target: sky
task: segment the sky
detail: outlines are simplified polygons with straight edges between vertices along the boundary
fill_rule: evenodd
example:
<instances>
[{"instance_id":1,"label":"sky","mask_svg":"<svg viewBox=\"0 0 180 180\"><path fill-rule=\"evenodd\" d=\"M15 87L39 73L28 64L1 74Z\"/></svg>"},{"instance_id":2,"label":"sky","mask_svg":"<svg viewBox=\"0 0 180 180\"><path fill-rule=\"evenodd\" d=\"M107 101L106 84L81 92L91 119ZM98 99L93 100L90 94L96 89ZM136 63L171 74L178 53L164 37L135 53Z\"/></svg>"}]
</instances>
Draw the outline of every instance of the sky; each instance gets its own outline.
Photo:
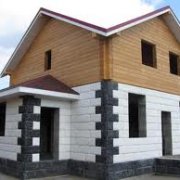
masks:
<instances>
[{"instance_id":1,"label":"sky","mask_svg":"<svg viewBox=\"0 0 180 180\"><path fill-rule=\"evenodd\" d=\"M9 59L20 40L27 29L29 25L38 11L40 7L42 7L70 16L104 27L109 27L130 19L141 15L162 7L165 6L170 5L173 10L180 20L180 11L178 11L180 7L180 0L1 0L0 5L0 73ZM0 81L0 89L3 85L8 86L6 81L10 78L6 78Z\"/></svg>"}]
</instances>

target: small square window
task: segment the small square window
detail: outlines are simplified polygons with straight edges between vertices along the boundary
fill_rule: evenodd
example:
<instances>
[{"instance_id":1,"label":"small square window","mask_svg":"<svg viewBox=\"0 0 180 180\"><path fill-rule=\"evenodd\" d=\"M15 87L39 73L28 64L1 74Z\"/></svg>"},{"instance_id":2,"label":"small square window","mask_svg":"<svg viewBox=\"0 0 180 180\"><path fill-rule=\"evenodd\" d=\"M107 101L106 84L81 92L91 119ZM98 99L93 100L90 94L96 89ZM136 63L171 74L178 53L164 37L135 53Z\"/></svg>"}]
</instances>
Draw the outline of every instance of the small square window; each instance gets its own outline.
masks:
<instances>
[{"instance_id":1,"label":"small square window","mask_svg":"<svg viewBox=\"0 0 180 180\"><path fill-rule=\"evenodd\" d=\"M45 52L45 70L50 70L51 68L51 59L52 61L51 53L52 55L51 50L49 50Z\"/></svg>"},{"instance_id":2,"label":"small square window","mask_svg":"<svg viewBox=\"0 0 180 180\"><path fill-rule=\"evenodd\" d=\"M169 55L170 69L170 73L175 75L179 75L179 56L175 54L170 52Z\"/></svg>"},{"instance_id":3,"label":"small square window","mask_svg":"<svg viewBox=\"0 0 180 180\"><path fill-rule=\"evenodd\" d=\"M6 111L6 104L4 103L0 103L0 136L4 136L5 134L5 125Z\"/></svg>"},{"instance_id":4,"label":"small square window","mask_svg":"<svg viewBox=\"0 0 180 180\"><path fill-rule=\"evenodd\" d=\"M142 64L153 67L156 67L156 56L155 45L152 44L143 40L141 42L142 61Z\"/></svg>"}]
</instances>

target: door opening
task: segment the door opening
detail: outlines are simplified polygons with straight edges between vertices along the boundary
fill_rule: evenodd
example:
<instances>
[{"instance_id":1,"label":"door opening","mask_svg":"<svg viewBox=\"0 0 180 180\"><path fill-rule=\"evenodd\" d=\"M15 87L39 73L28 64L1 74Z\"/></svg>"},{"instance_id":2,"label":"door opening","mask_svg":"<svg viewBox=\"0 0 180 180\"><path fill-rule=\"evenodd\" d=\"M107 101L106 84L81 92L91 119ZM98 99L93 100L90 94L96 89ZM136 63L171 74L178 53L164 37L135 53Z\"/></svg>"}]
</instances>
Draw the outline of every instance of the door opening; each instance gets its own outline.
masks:
<instances>
[{"instance_id":1,"label":"door opening","mask_svg":"<svg viewBox=\"0 0 180 180\"><path fill-rule=\"evenodd\" d=\"M161 113L162 123L162 155L164 156L168 155L172 155L172 138L171 123L171 113L169 112L163 112Z\"/></svg>"},{"instance_id":2,"label":"door opening","mask_svg":"<svg viewBox=\"0 0 180 180\"><path fill-rule=\"evenodd\" d=\"M41 160L45 160L54 159L55 157L55 152L57 152L56 148L58 147L58 138L56 137L58 132L55 132L59 129L57 128L58 126L59 122L57 114L58 110L57 112L58 109L54 108L42 107L41 109L41 113L40 130L40 158ZM56 147L55 145L56 143Z\"/></svg>"}]
</instances>

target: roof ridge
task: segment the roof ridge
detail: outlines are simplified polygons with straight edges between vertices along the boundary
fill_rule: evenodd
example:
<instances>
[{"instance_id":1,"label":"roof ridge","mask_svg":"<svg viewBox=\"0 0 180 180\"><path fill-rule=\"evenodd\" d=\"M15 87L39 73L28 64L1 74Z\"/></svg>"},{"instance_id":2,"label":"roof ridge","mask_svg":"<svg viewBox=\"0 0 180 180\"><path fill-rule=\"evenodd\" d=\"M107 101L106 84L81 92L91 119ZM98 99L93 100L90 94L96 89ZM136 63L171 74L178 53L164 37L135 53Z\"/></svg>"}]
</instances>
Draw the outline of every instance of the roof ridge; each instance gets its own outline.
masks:
<instances>
[{"instance_id":1,"label":"roof ridge","mask_svg":"<svg viewBox=\"0 0 180 180\"><path fill-rule=\"evenodd\" d=\"M106 31L104 30L108 29L94 24L92 23L87 22L77 18L74 18L74 17L59 13L55 11L52 11L52 10L41 7L39 11L39 12L44 11L48 13L50 13L54 15L56 15L69 20L72 21L74 21L81 24L86 26L90 26L94 28L98 29L102 31Z\"/></svg>"},{"instance_id":2,"label":"roof ridge","mask_svg":"<svg viewBox=\"0 0 180 180\"><path fill-rule=\"evenodd\" d=\"M170 10L171 10L170 6L166 6L164 7L163 7L159 9L155 10L140 16L138 16L132 19L128 20L116 25L112 26L109 28L107 28L107 32L108 32L121 27L134 22L135 21L137 21L143 19L147 17L158 13L159 12L164 11L169 9Z\"/></svg>"},{"instance_id":3,"label":"roof ridge","mask_svg":"<svg viewBox=\"0 0 180 180\"><path fill-rule=\"evenodd\" d=\"M30 46L33 41L33 40L50 18L52 18L74 25L105 37L108 37L112 35L134 26L152 19L156 17L161 16L169 12L168 16L163 17L167 25L175 36L179 43L180 41L180 24L178 19L175 15L173 11L170 7L171 6L166 6L156 10L130 20L116 25L108 28L104 28L81 20L52 11L44 8L40 8L40 9L32 22L24 35L15 50L8 62L4 68L1 74L1 76L7 74L8 69L9 71L14 70L19 62Z\"/></svg>"},{"instance_id":4,"label":"roof ridge","mask_svg":"<svg viewBox=\"0 0 180 180\"><path fill-rule=\"evenodd\" d=\"M90 23L77 18L74 18L74 17L59 13L55 11L53 11L49 9L47 9L43 7L40 8L39 12L43 12L42 11L53 14L54 15L67 19L71 21L73 21L81 24L87 26L91 26L89 27L95 28L104 32L108 32L125 25L133 22L144 18L155 14L162 11L169 10L167 9L171 10L171 7L169 6L164 6L164 7L154 10L150 12L136 17L126 21L123 21L123 22L113 26L111 26L107 28L93 24L94 23Z\"/></svg>"}]
</instances>

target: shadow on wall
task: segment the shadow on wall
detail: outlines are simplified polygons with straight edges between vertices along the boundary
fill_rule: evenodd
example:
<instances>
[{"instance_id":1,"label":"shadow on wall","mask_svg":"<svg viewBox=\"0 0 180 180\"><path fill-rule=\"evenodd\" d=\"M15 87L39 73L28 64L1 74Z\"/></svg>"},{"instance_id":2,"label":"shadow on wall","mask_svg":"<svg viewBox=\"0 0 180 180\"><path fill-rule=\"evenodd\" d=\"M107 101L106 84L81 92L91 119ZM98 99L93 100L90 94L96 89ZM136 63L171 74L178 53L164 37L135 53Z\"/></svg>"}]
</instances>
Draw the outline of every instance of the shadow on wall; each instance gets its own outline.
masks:
<instances>
[{"instance_id":1,"label":"shadow on wall","mask_svg":"<svg viewBox=\"0 0 180 180\"><path fill-rule=\"evenodd\" d=\"M5 88L9 87L10 83L10 77L8 74L7 76L0 78L0 90Z\"/></svg>"}]
</instances>

